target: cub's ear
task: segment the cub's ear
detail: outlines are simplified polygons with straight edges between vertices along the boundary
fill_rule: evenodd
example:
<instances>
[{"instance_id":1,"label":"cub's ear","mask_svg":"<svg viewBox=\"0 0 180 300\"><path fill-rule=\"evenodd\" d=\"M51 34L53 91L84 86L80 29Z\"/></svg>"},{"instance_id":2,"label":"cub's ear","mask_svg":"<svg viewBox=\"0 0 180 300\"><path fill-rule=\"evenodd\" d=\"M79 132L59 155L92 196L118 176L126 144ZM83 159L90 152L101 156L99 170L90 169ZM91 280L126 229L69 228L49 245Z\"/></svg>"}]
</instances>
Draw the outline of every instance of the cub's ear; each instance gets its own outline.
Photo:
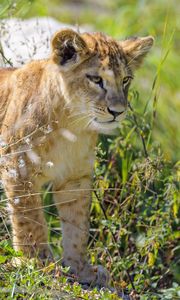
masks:
<instances>
[{"instance_id":1,"label":"cub's ear","mask_svg":"<svg viewBox=\"0 0 180 300\"><path fill-rule=\"evenodd\" d=\"M134 69L138 68L141 64L142 63L144 58L151 48L153 44L154 40L155 39L151 36L147 36L147 37L140 38L134 37L120 42L120 46L122 47L129 65Z\"/></svg>"},{"instance_id":2,"label":"cub's ear","mask_svg":"<svg viewBox=\"0 0 180 300\"><path fill-rule=\"evenodd\" d=\"M83 61L86 55L87 55L88 49L85 42L81 36L76 32L70 29L63 29L55 34L52 40L52 58L54 62L62 67L62 69L67 70L71 68L76 66Z\"/></svg>"}]
</instances>

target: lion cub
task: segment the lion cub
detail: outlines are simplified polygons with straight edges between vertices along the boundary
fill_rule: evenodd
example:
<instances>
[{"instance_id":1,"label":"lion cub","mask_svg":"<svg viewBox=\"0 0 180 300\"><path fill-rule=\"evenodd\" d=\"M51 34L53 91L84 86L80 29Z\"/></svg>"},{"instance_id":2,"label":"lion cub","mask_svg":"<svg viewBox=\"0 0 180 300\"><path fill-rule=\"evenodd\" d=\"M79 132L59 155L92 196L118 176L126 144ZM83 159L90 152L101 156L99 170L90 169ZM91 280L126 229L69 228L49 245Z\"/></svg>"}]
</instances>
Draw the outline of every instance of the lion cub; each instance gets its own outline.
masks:
<instances>
[{"instance_id":1,"label":"lion cub","mask_svg":"<svg viewBox=\"0 0 180 300\"><path fill-rule=\"evenodd\" d=\"M85 33L81 34L69 29L65 29L56 33L52 40L52 54L49 59L31 62L18 69L0 69L0 100L1 144L1 175L5 191L8 198L13 235L13 242L15 250L22 250L26 257L38 257L43 260L52 259L52 255L47 240L47 227L44 217L41 201L41 188L44 183L52 182L54 199L61 219L63 239L63 262L77 277L80 282L93 283L104 287L108 281L108 272L99 266L94 267L88 263L86 256L86 250L88 239L90 198L94 156L94 150L97 140L98 133L111 133L119 124L124 117L128 106L127 96L129 87L133 78L134 70L139 67L144 57L150 49L153 43L153 37L133 38L122 41L117 41L101 33Z\"/></svg>"}]
</instances>

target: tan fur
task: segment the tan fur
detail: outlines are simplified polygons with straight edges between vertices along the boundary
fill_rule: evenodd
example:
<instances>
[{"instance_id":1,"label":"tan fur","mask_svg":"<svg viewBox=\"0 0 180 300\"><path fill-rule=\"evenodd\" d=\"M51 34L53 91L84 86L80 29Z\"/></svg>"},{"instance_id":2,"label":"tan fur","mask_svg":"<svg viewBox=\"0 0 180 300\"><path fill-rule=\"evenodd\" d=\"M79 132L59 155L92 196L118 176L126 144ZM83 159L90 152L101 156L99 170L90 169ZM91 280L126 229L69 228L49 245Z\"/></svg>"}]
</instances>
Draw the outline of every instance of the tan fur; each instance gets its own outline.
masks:
<instances>
[{"instance_id":1,"label":"tan fur","mask_svg":"<svg viewBox=\"0 0 180 300\"><path fill-rule=\"evenodd\" d=\"M90 195L94 156L94 148L96 144L98 132L110 133L117 126L124 116L128 105L127 98L128 86L123 85L123 81L126 76L132 77L134 70L141 62L144 56L149 50L153 42L152 37L131 39L122 42L118 42L100 33L92 34L80 34L68 29L57 32L52 41L52 56L46 60L32 62L19 69L5 69L0 71L0 100L1 144L1 174L6 194L8 198L10 214L12 224L14 248L23 251L25 256L32 257L37 255L42 259L52 258L47 242L47 226L44 219L40 192L43 184L52 182L54 198L58 209L62 225L64 254L63 258L64 264L70 266L72 271L78 276L79 281L92 282L102 285L106 285L108 280L107 272L100 267L95 268L88 264L86 256L86 248L88 240Z\"/></svg>"}]
</instances>

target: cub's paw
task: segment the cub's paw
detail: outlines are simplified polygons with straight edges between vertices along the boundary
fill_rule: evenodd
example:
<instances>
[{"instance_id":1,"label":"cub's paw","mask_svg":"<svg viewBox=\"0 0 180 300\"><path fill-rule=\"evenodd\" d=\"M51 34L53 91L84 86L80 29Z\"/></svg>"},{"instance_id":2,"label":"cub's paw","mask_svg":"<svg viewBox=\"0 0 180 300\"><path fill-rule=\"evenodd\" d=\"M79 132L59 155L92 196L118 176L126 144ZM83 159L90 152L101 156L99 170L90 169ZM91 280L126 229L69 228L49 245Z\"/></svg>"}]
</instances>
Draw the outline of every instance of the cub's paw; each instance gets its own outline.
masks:
<instances>
[{"instance_id":1,"label":"cub's paw","mask_svg":"<svg viewBox=\"0 0 180 300\"><path fill-rule=\"evenodd\" d=\"M26 251L23 248L23 255L19 257L16 257L12 259L12 264L17 267L18 266L28 265L27 264L28 262L31 263L38 265L40 267L42 267L49 264L50 263L54 262L53 256L51 250L48 246L46 246L36 249L31 248L27 248Z\"/></svg>"},{"instance_id":2,"label":"cub's paw","mask_svg":"<svg viewBox=\"0 0 180 300\"><path fill-rule=\"evenodd\" d=\"M88 285L94 287L94 286L103 287L108 287L110 279L110 277L109 273L105 268L100 265L96 266L86 265L82 271L80 273L78 277L79 277L79 282L84 285Z\"/></svg>"},{"instance_id":3,"label":"cub's paw","mask_svg":"<svg viewBox=\"0 0 180 300\"><path fill-rule=\"evenodd\" d=\"M38 258L42 264L50 263L54 261L53 256L53 255L50 248L47 246L48 247L43 247L43 248L39 250L37 254L38 254Z\"/></svg>"}]
</instances>

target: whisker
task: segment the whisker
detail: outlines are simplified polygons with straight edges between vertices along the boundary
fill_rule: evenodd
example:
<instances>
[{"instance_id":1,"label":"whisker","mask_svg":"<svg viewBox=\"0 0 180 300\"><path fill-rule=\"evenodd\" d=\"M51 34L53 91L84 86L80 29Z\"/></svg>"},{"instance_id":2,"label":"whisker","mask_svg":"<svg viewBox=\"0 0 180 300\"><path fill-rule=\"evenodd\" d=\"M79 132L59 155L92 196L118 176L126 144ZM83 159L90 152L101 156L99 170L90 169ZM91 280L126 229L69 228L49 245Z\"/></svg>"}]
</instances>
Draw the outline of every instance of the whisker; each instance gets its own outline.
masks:
<instances>
[{"instance_id":1,"label":"whisker","mask_svg":"<svg viewBox=\"0 0 180 300\"><path fill-rule=\"evenodd\" d=\"M78 124L77 123L82 121L86 119L91 116L91 114L87 114L87 115L81 117L74 120L70 123L70 125L74 124Z\"/></svg>"},{"instance_id":2,"label":"whisker","mask_svg":"<svg viewBox=\"0 0 180 300\"><path fill-rule=\"evenodd\" d=\"M90 119L86 125L85 124L84 129L88 128L91 124L93 121L93 119Z\"/></svg>"}]
</instances>

